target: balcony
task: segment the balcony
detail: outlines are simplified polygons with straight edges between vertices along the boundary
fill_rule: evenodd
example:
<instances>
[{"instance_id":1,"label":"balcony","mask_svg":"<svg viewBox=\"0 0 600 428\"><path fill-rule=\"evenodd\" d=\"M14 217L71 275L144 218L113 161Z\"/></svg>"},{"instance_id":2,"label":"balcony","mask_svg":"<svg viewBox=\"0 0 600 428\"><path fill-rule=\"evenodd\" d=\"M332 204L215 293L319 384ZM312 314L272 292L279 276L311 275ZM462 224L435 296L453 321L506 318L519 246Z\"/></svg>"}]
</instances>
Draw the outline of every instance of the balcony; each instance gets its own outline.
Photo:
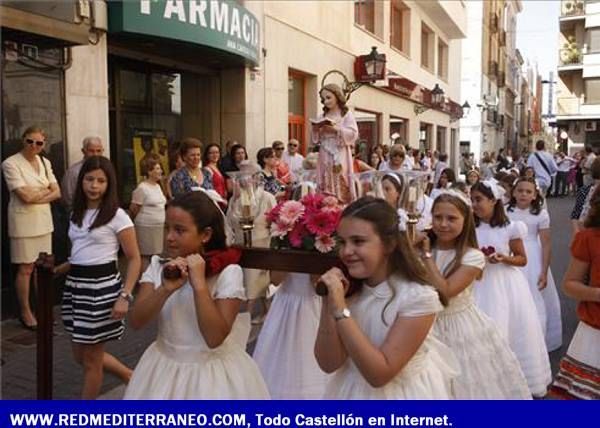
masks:
<instances>
[{"instance_id":1,"label":"balcony","mask_svg":"<svg viewBox=\"0 0 600 428\"><path fill-rule=\"evenodd\" d=\"M582 119L596 119L600 118L600 104L586 104L583 97L568 97L558 98L557 103L557 120Z\"/></svg>"},{"instance_id":2,"label":"balcony","mask_svg":"<svg viewBox=\"0 0 600 428\"><path fill-rule=\"evenodd\" d=\"M585 16L585 2L582 0L562 0L561 5L561 11L560 18L581 17Z\"/></svg>"},{"instance_id":3,"label":"balcony","mask_svg":"<svg viewBox=\"0 0 600 428\"><path fill-rule=\"evenodd\" d=\"M574 44L566 43L562 49L559 50L558 72L578 71L583 69L583 54L581 46Z\"/></svg>"}]
</instances>

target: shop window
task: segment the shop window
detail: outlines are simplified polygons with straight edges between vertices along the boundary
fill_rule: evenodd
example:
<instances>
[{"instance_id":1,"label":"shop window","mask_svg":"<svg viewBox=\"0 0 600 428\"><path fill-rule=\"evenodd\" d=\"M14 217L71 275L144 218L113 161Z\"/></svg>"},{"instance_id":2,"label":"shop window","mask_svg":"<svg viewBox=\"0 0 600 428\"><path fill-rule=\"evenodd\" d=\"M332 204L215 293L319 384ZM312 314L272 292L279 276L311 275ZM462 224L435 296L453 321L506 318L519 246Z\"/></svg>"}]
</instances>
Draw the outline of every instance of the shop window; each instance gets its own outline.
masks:
<instances>
[{"instance_id":1,"label":"shop window","mask_svg":"<svg viewBox=\"0 0 600 428\"><path fill-rule=\"evenodd\" d=\"M584 79L585 89L585 104L600 104L600 78L596 78L592 79Z\"/></svg>"},{"instance_id":2,"label":"shop window","mask_svg":"<svg viewBox=\"0 0 600 428\"><path fill-rule=\"evenodd\" d=\"M426 24L422 23L421 34L421 65L428 70L434 72L434 55L435 51L434 47L435 35L434 33Z\"/></svg>"},{"instance_id":3,"label":"shop window","mask_svg":"<svg viewBox=\"0 0 600 428\"><path fill-rule=\"evenodd\" d=\"M419 130L419 150L421 151L431 149L432 144L431 143L432 137L432 133L433 125L427 123L421 122Z\"/></svg>"},{"instance_id":4,"label":"shop window","mask_svg":"<svg viewBox=\"0 0 600 428\"><path fill-rule=\"evenodd\" d=\"M436 136L436 150L440 153L447 153L446 146L447 131L446 127L438 126L437 125Z\"/></svg>"},{"instance_id":5,"label":"shop window","mask_svg":"<svg viewBox=\"0 0 600 428\"><path fill-rule=\"evenodd\" d=\"M389 128L390 136L390 142L395 143L400 143L406 145L410 145L408 139L408 133L409 123L408 119L403 118L394 116L390 116Z\"/></svg>"},{"instance_id":6,"label":"shop window","mask_svg":"<svg viewBox=\"0 0 600 428\"><path fill-rule=\"evenodd\" d=\"M354 17L355 23L371 33L375 33L375 0L354 0Z\"/></svg>"},{"instance_id":7,"label":"shop window","mask_svg":"<svg viewBox=\"0 0 600 428\"><path fill-rule=\"evenodd\" d=\"M392 46L407 55L409 55L410 37L410 9L405 4L405 3L399 0L393 0L391 4L391 38L390 42Z\"/></svg>"},{"instance_id":8,"label":"shop window","mask_svg":"<svg viewBox=\"0 0 600 428\"><path fill-rule=\"evenodd\" d=\"M306 126L305 107L305 76L300 73L290 71L288 79L288 135L289 139L297 139L300 143L300 153L306 153L306 145L305 130Z\"/></svg>"},{"instance_id":9,"label":"shop window","mask_svg":"<svg viewBox=\"0 0 600 428\"><path fill-rule=\"evenodd\" d=\"M379 126L380 116L379 114L356 109L354 113L358 126L359 136L357 143L358 144L360 156L363 161L368 162L368 155L374 146L379 143Z\"/></svg>"},{"instance_id":10,"label":"shop window","mask_svg":"<svg viewBox=\"0 0 600 428\"><path fill-rule=\"evenodd\" d=\"M448 56L449 49L448 51L448 46L445 42L438 38L438 76L442 79L446 81L448 80L448 60L449 54Z\"/></svg>"}]
</instances>

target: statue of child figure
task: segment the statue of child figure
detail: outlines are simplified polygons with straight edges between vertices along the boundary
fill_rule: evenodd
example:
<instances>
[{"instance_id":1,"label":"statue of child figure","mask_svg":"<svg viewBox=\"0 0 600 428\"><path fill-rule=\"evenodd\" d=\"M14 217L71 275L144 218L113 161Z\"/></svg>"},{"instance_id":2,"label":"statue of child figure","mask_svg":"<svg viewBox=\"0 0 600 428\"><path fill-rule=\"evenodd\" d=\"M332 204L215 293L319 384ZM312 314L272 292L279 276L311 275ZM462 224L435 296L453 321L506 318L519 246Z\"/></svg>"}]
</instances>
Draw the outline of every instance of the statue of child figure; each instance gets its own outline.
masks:
<instances>
[{"instance_id":1,"label":"statue of child figure","mask_svg":"<svg viewBox=\"0 0 600 428\"><path fill-rule=\"evenodd\" d=\"M315 120L311 120L312 126L312 143L320 145L317 166L317 187L319 192L335 196L343 203L349 203L357 198L356 191L352 185L353 166L352 161L352 151L354 144L358 137L358 128L355 118L346 105L347 100L341 88L335 84L326 84L321 89L319 93L323 107L323 113Z\"/></svg>"}]
</instances>

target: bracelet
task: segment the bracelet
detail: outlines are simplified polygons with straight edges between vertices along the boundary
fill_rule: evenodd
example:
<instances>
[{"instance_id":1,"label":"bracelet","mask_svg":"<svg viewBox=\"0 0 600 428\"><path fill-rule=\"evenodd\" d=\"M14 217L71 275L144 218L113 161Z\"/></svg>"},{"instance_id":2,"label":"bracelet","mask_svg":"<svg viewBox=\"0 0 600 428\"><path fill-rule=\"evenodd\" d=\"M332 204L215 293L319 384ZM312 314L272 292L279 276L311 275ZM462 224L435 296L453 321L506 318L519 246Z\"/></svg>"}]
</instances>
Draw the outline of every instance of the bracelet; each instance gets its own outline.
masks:
<instances>
[{"instance_id":1,"label":"bracelet","mask_svg":"<svg viewBox=\"0 0 600 428\"><path fill-rule=\"evenodd\" d=\"M134 299L133 295L130 293L126 293L128 292L121 291L119 295L119 297L123 298L124 299L129 303L133 303Z\"/></svg>"}]
</instances>

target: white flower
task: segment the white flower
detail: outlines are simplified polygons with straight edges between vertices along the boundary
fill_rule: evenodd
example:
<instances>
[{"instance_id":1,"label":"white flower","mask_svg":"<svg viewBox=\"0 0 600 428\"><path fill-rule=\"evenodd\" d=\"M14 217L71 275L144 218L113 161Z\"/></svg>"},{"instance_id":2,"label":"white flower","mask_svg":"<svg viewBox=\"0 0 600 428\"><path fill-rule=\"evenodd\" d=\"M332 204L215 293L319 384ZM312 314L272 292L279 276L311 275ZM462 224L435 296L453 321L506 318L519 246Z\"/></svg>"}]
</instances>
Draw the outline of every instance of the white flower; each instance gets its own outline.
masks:
<instances>
[{"instance_id":1,"label":"white flower","mask_svg":"<svg viewBox=\"0 0 600 428\"><path fill-rule=\"evenodd\" d=\"M408 214L407 214L406 210L405 210L401 208L397 210L398 218L398 225L399 231L404 232L408 231L407 230L407 225L409 218Z\"/></svg>"}]
</instances>

